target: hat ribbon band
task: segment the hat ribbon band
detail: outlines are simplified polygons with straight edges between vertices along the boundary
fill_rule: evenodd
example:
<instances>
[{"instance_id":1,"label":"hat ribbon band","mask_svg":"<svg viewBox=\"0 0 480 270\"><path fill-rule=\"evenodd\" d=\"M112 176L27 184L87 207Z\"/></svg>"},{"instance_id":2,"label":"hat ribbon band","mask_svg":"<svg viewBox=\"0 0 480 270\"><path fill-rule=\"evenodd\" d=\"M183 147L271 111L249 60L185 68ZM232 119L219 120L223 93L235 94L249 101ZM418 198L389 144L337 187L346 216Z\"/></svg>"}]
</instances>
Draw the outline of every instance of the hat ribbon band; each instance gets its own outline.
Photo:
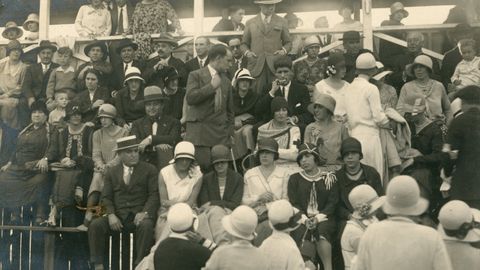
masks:
<instances>
[{"instance_id":1,"label":"hat ribbon band","mask_svg":"<svg viewBox=\"0 0 480 270\"><path fill-rule=\"evenodd\" d=\"M288 221L284 223L279 223L272 226L277 230L281 231L287 229L296 227L298 224L298 223L302 216L302 214L303 213L299 212L290 217Z\"/></svg>"},{"instance_id":2,"label":"hat ribbon band","mask_svg":"<svg viewBox=\"0 0 480 270\"><path fill-rule=\"evenodd\" d=\"M444 228L445 234L450 237L454 237L460 239L460 240L465 238L470 230L476 229L480 229L480 222L478 222L472 219L472 222L468 223L463 223L458 229L450 230Z\"/></svg>"},{"instance_id":3,"label":"hat ribbon band","mask_svg":"<svg viewBox=\"0 0 480 270\"><path fill-rule=\"evenodd\" d=\"M171 228L169 229L173 232L178 234L182 234L187 232L190 231L194 231L194 225L197 218L195 217L193 217L191 225L186 229L182 230L174 230Z\"/></svg>"}]
</instances>

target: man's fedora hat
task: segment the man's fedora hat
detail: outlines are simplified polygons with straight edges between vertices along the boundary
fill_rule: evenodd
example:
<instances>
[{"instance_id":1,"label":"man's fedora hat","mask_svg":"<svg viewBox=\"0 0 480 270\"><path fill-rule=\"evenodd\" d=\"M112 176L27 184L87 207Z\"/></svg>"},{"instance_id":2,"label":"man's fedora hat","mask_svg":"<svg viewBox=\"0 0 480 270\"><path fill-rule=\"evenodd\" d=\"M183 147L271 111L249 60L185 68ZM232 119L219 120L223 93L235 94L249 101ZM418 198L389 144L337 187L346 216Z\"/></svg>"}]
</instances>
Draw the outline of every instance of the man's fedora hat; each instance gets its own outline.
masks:
<instances>
[{"instance_id":1,"label":"man's fedora hat","mask_svg":"<svg viewBox=\"0 0 480 270\"><path fill-rule=\"evenodd\" d=\"M119 151L138 147L139 145L137 141L137 137L134 135L131 136L123 137L119 139L116 141L117 145L114 151Z\"/></svg>"}]
</instances>

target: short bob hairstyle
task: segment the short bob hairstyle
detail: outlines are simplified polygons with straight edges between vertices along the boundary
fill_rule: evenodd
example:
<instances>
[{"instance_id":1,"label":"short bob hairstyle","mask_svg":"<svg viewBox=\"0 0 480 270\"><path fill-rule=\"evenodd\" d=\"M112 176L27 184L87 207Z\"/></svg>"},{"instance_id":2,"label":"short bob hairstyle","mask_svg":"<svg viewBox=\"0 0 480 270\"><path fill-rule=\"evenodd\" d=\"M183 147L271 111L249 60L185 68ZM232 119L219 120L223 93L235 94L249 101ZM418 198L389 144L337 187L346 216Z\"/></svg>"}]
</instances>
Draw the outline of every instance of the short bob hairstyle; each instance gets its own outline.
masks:
<instances>
[{"instance_id":1,"label":"short bob hairstyle","mask_svg":"<svg viewBox=\"0 0 480 270\"><path fill-rule=\"evenodd\" d=\"M271 153L274 154L274 161L278 160L279 158L279 153L277 152L273 152L266 150L259 150L255 155L255 157L259 164L260 164L260 153L265 152Z\"/></svg>"},{"instance_id":2,"label":"short bob hairstyle","mask_svg":"<svg viewBox=\"0 0 480 270\"><path fill-rule=\"evenodd\" d=\"M300 163L301 159L307 154L312 154L314 157L314 161L317 166L322 166L326 164L326 160L325 159L321 159L318 153L306 152L305 152L298 154L298 155L296 160L298 165L301 166Z\"/></svg>"},{"instance_id":3,"label":"short bob hairstyle","mask_svg":"<svg viewBox=\"0 0 480 270\"><path fill-rule=\"evenodd\" d=\"M85 81L88 74L91 74L89 73L96 75L97 79L99 82L100 85L100 80L102 75L101 71L91 68L89 69L87 69L84 74L83 79Z\"/></svg>"}]
</instances>

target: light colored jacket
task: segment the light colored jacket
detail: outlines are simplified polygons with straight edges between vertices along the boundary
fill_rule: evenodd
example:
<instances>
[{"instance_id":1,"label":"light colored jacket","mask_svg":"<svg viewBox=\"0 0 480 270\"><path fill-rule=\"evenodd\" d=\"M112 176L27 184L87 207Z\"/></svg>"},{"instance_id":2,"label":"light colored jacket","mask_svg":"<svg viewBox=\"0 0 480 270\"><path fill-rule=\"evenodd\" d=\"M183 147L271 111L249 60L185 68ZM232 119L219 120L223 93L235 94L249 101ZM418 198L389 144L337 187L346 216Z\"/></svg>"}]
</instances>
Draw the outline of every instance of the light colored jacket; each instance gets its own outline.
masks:
<instances>
[{"instance_id":1,"label":"light colored jacket","mask_svg":"<svg viewBox=\"0 0 480 270\"><path fill-rule=\"evenodd\" d=\"M259 248L264 254L268 262L268 267L264 270L276 270L280 269L285 270L305 270L305 264L302 258L302 256L295 242L288 233L283 232L274 230L271 236L266 239Z\"/></svg>"}]
</instances>

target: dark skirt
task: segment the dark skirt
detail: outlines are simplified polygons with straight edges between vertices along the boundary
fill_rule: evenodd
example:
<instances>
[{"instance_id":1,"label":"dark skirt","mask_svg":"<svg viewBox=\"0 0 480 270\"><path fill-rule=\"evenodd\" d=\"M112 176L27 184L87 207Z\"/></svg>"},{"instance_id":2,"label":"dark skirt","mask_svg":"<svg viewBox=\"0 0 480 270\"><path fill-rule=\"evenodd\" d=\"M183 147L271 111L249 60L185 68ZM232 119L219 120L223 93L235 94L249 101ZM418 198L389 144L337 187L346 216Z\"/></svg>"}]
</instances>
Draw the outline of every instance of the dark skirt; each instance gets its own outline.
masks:
<instances>
[{"instance_id":1,"label":"dark skirt","mask_svg":"<svg viewBox=\"0 0 480 270\"><path fill-rule=\"evenodd\" d=\"M331 244L336 230L336 220L329 218L329 219L318 224L316 228L307 232L306 233L307 229L305 225L301 225L297 230L291 232L291 235L299 247L301 245L303 237L305 236L305 239L315 242L323 238L325 238Z\"/></svg>"},{"instance_id":2,"label":"dark skirt","mask_svg":"<svg viewBox=\"0 0 480 270\"><path fill-rule=\"evenodd\" d=\"M42 202L48 202L49 192L48 174L33 171L21 170L10 170L0 173L0 207L10 208L11 207L19 207L30 204Z\"/></svg>"}]
</instances>

